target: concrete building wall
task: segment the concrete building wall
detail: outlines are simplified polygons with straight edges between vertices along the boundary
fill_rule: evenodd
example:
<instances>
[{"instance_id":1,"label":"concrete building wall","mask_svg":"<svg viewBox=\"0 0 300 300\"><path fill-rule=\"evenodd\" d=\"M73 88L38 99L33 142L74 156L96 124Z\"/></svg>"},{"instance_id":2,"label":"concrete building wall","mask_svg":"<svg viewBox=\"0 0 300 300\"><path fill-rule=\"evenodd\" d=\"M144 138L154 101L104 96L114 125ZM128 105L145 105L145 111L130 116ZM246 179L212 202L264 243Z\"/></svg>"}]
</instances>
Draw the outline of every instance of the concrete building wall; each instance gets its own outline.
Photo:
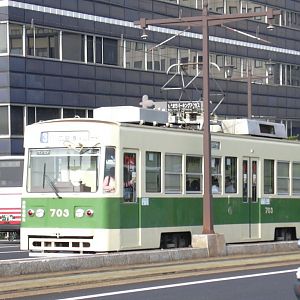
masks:
<instances>
[{"instance_id":1,"label":"concrete building wall","mask_svg":"<svg viewBox=\"0 0 300 300\"><path fill-rule=\"evenodd\" d=\"M147 94L151 99L160 100L177 100L181 94L177 91L162 92L161 87L170 77L165 72L130 69L119 66L98 65L79 62L72 62L49 59L24 55L20 56L0 56L0 104L20 105L27 106L67 107L89 109L102 106L121 105L138 105L143 95ZM17 2L56 9L132 22L142 17L151 18L177 17L181 11L183 16L197 15L201 11L159 1L139 0L90 1L86 0L29 0ZM140 41L141 30L133 27L109 24L104 22L89 20L79 16L68 16L58 13L54 9L50 13L20 7L0 7L0 20L66 30L86 34L90 34L136 41ZM300 87L280 85L253 84L253 114L286 119L298 118L300 107L299 93ZM211 94L224 92L225 97L222 105L217 109L217 114L223 115L246 116L247 112L247 84L243 82L231 81L225 79L211 80ZM229 25L253 35L259 31L259 36L272 42L268 45L278 48L300 51L300 30L276 26L276 30L269 32L264 24L249 20ZM288 54L277 51L271 51L261 50L256 47L249 47L210 41L210 51L216 53L265 60L271 59L279 63L292 64L300 64L299 54ZM16 154L22 152L22 137L11 136L0 136L0 154ZM259 42L221 27L211 27L209 35L226 39L258 44ZM170 41L167 45L201 51L202 47L201 39L190 38L181 36ZM201 95L202 79L198 78L187 90L181 100L197 100ZM273 7L292 10L300 13L300 3L296 1L258 1ZM147 41L156 44L169 38L169 34L149 31ZM192 32L201 33L201 28L193 28ZM213 100L212 108L216 105L218 100L216 96ZM180 78L175 79L180 82Z\"/></svg>"}]
</instances>

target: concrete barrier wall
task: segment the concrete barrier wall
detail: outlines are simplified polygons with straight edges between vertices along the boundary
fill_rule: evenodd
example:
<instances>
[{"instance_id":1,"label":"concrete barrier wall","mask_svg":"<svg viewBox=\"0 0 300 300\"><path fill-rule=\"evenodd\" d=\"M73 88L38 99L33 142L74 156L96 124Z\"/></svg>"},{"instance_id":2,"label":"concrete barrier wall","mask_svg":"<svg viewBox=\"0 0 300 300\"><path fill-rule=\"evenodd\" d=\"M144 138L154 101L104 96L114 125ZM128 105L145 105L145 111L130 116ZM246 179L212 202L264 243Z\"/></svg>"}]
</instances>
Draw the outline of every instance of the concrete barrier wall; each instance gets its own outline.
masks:
<instances>
[{"instance_id":1,"label":"concrete barrier wall","mask_svg":"<svg viewBox=\"0 0 300 300\"><path fill-rule=\"evenodd\" d=\"M254 254L258 254L273 253L277 252L296 251L300 251L297 241L286 241L282 242L278 242L260 243L256 243L229 245L226 246L227 250L227 255L233 255Z\"/></svg>"},{"instance_id":2,"label":"concrete barrier wall","mask_svg":"<svg viewBox=\"0 0 300 300\"><path fill-rule=\"evenodd\" d=\"M73 256L47 257L23 259L14 261L0 261L0 277L16 276L21 275L67 271L85 270L108 267L142 264L161 263L179 261L201 259L209 256L207 249L182 248L180 249L160 250L138 251L122 252L116 253ZM234 245L226 245L227 256L240 255L281 252L292 251L300 251L295 240L292 242L266 243Z\"/></svg>"}]
</instances>

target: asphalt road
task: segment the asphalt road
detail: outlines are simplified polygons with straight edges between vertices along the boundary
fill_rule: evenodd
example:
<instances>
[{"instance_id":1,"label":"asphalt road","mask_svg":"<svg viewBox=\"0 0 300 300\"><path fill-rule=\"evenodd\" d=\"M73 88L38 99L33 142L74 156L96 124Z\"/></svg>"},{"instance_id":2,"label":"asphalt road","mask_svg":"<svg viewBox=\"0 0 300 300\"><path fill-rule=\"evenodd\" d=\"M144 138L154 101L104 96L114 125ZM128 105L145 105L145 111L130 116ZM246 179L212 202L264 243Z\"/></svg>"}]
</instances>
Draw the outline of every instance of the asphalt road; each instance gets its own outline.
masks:
<instances>
[{"instance_id":1,"label":"asphalt road","mask_svg":"<svg viewBox=\"0 0 300 300\"><path fill-rule=\"evenodd\" d=\"M251 270L244 270L232 272L225 272L204 275L163 280L150 281L141 283L133 284L119 285L74 291L54 293L49 295L44 295L16 298L26 300L33 299L45 300L53 299L68 300L91 299L124 300L184 300L240 300L291 300L296 299L293 290L293 285L295 281L295 271L298 265L290 265L282 267L262 268Z\"/></svg>"},{"instance_id":2,"label":"asphalt road","mask_svg":"<svg viewBox=\"0 0 300 300\"><path fill-rule=\"evenodd\" d=\"M28 258L29 256L28 252L26 251L21 251L20 248L19 242L14 242L0 241L0 261L7 260L19 259L24 258Z\"/></svg>"},{"instance_id":3,"label":"asphalt road","mask_svg":"<svg viewBox=\"0 0 300 300\"><path fill-rule=\"evenodd\" d=\"M194 300L234 300L254 300L258 299L291 300L296 299L293 289L296 278L296 269L300 266L299 255L294 253L265 254L253 258L241 257L213 258L192 262L180 262L167 266L163 264L156 265L150 273L151 265L146 265L134 267L129 266L125 269L115 268L80 271L73 273L55 273L20 276L13 278L2 276L1 284L3 291L0 295L0 299L66 299L70 300L89 299L133 300L137 299L150 300ZM0 242L0 261L15 261L19 259L29 258L28 252L20 251L18 242ZM5 292L6 286L11 286L11 292ZM271 261L267 260L272 256L276 258Z\"/></svg>"}]
</instances>

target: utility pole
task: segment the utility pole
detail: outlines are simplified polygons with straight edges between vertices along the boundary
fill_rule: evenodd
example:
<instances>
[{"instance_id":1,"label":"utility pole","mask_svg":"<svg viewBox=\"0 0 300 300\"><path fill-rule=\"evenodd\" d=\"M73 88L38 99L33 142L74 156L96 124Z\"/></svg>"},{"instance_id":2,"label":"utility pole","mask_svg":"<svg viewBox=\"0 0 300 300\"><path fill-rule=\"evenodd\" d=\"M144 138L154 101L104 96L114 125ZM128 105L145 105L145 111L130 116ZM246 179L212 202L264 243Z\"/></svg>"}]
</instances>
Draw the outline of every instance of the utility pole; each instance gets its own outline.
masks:
<instances>
[{"instance_id":1,"label":"utility pole","mask_svg":"<svg viewBox=\"0 0 300 300\"><path fill-rule=\"evenodd\" d=\"M211 145L210 122L209 82L209 27L242 20L258 17L267 16L268 20L273 19L275 16L280 14L280 11L275 11L270 8L263 12L243 13L220 15L209 15L208 10L208 1L205 0L203 4L203 12L201 16L185 17L161 19L149 19L142 18L138 21L133 22L135 25L139 25L143 31L143 38L146 36L145 31L149 25L179 26L182 27L202 27L202 35L203 47L202 51L203 55L203 95L204 117L203 147L204 163L204 183L203 206L203 234L214 234L212 214L212 202L211 179Z\"/></svg>"}]
</instances>

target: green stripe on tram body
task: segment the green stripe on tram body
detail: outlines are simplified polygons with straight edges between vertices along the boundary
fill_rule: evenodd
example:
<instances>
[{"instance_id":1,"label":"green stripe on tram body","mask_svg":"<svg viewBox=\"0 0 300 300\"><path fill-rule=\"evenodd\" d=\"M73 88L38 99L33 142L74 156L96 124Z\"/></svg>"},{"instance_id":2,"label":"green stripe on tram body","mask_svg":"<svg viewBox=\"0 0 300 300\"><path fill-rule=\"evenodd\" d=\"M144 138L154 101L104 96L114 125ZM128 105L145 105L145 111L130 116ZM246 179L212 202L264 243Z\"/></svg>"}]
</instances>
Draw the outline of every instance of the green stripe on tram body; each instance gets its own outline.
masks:
<instances>
[{"instance_id":1,"label":"green stripe on tram body","mask_svg":"<svg viewBox=\"0 0 300 300\"><path fill-rule=\"evenodd\" d=\"M61 199L51 198L22 198L22 228L29 228L102 228L107 229L169 227L182 226L196 226L202 224L202 199L193 197L179 198L167 197L169 198L149 198L149 205L141 205L141 199L136 203L124 203L122 198L65 198ZM284 198L276 199L270 199L270 204L266 205L262 205L260 201L251 203L243 203L241 198L217 198L213 199L213 221L215 225L237 224L258 223L269 223L300 222L300 200ZM92 209L95 214L91 217L85 215L80 218L75 215L76 209L80 208L84 210ZM26 213L30 209L36 211L40 208L44 209L45 213L44 217L30 216Z\"/></svg>"}]
</instances>

